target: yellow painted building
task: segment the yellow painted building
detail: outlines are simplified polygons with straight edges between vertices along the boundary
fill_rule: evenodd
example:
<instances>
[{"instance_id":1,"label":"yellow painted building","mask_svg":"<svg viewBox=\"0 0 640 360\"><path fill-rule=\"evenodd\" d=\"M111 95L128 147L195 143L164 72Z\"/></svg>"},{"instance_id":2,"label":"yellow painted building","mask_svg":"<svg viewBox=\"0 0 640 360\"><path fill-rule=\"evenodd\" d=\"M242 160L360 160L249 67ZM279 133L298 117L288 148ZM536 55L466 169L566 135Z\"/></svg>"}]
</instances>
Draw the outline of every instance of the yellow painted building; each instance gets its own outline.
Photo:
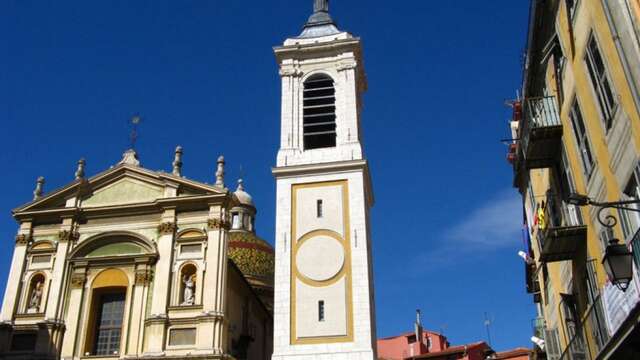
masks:
<instances>
[{"instance_id":1,"label":"yellow painted building","mask_svg":"<svg viewBox=\"0 0 640 360\"><path fill-rule=\"evenodd\" d=\"M526 252L527 287L537 305L538 313L533 323L537 357L553 359L625 359L640 358L639 346L640 330L636 326L640 317L637 267L640 263L640 218L636 212L588 206L571 201L573 194L584 194L594 202L613 202L640 199L640 2L636 0L532 0L521 98L514 103L514 117L511 123L513 140L508 156L514 167L514 185L522 193L525 232L529 247ZM613 238L636 249L633 279L624 293L610 282L602 262L606 249Z\"/></svg>"}]
</instances>

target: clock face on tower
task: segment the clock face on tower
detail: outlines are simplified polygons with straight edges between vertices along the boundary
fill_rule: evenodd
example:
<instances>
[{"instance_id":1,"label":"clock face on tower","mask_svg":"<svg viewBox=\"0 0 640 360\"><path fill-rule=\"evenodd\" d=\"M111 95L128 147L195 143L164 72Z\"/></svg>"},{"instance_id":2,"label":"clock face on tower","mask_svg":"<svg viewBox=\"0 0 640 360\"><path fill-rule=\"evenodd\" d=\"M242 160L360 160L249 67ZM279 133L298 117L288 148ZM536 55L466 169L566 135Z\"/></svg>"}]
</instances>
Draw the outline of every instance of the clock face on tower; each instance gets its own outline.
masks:
<instances>
[{"instance_id":1,"label":"clock face on tower","mask_svg":"<svg viewBox=\"0 0 640 360\"><path fill-rule=\"evenodd\" d=\"M309 238L300 244L297 249L296 259L296 263L298 271L302 276L310 280L320 282L331 280L337 276L343 268L345 261L345 251L342 243L335 237L327 235L320 235Z\"/></svg>"}]
</instances>

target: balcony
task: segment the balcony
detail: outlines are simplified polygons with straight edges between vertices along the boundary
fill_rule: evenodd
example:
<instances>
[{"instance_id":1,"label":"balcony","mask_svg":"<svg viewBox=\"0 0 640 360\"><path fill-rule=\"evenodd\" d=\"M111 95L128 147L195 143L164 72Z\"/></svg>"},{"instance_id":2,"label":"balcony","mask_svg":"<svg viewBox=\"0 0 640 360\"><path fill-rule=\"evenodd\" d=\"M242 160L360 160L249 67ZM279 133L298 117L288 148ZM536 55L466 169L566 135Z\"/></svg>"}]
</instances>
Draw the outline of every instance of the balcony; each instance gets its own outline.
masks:
<instances>
[{"instance_id":1,"label":"balcony","mask_svg":"<svg viewBox=\"0 0 640 360\"><path fill-rule=\"evenodd\" d=\"M601 296L597 296L587 310L576 328L570 328L571 337L569 339L569 343L562 354L561 359L566 360L595 359L600 352L609 340L609 335L606 326L604 313Z\"/></svg>"},{"instance_id":2,"label":"balcony","mask_svg":"<svg viewBox=\"0 0 640 360\"><path fill-rule=\"evenodd\" d=\"M558 196L549 192L544 204L545 226L538 229L538 242L541 262L554 262L574 259L580 247L586 244L587 227L583 225L580 212L578 208L565 202Z\"/></svg>"},{"instance_id":3,"label":"balcony","mask_svg":"<svg viewBox=\"0 0 640 360\"><path fill-rule=\"evenodd\" d=\"M552 96L543 97L529 98L525 101L523 125L520 134L522 149L525 160L525 166L527 169L544 168L552 166L556 160L561 149L563 129L558 110L556 98Z\"/></svg>"},{"instance_id":4,"label":"balcony","mask_svg":"<svg viewBox=\"0 0 640 360\"><path fill-rule=\"evenodd\" d=\"M537 277L537 267L535 263L530 264L525 262L525 269L526 283L527 293L532 294L540 294L540 284Z\"/></svg>"}]
</instances>

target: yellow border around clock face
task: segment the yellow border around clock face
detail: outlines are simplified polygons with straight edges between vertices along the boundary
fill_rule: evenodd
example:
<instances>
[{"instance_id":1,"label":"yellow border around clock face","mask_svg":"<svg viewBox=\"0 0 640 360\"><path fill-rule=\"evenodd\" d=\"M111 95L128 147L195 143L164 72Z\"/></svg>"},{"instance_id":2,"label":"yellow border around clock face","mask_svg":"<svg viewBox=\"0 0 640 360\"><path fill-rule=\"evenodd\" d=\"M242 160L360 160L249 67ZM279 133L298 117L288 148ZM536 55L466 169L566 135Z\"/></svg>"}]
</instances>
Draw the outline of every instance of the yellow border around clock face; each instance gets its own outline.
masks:
<instances>
[{"instance_id":1,"label":"yellow border around clock face","mask_svg":"<svg viewBox=\"0 0 640 360\"><path fill-rule=\"evenodd\" d=\"M291 321L290 325L291 330L290 339L292 345L335 343L353 342L353 316L351 258L350 239L349 204L348 181L344 180L292 185L292 196L291 233L292 234L291 247ZM298 338L296 331L296 280L315 287L321 287L331 285L344 278L345 281L347 335L343 336L327 336ZM317 188L330 186L341 186L342 190L344 238L334 231L322 229L314 230L299 237L296 231L297 215L297 190L302 189ZM307 278L298 272L296 261L296 254L301 244L308 239L320 235L332 237L341 243L345 252L345 262L339 273L325 281L315 281Z\"/></svg>"}]
</instances>

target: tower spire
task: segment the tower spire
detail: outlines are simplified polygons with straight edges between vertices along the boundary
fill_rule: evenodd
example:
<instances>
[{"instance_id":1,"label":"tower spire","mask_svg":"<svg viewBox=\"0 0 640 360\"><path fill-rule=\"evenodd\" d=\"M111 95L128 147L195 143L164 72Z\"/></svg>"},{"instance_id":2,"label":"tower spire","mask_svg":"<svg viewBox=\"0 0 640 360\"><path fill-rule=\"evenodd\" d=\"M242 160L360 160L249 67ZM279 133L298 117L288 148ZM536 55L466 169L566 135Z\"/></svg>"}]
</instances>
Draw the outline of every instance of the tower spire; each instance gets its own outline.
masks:
<instances>
[{"instance_id":1,"label":"tower spire","mask_svg":"<svg viewBox=\"0 0 640 360\"><path fill-rule=\"evenodd\" d=\"M329 0L314 0L313 11L314 11L305 24L303 32L299 37L302 38L307 38L324 36L336 34L340 32L329 13Z\"/></svg>"},{"instance_id":2,"label":"tower spire","mask_svg":"<svg viewBox=\"0 0 640 360\"><path fill-rule=\"evenodd\" d=\"M321 12L328 12L329 8L329 0L314 0L314 13Z\"/></svg>"}]
</instances>

